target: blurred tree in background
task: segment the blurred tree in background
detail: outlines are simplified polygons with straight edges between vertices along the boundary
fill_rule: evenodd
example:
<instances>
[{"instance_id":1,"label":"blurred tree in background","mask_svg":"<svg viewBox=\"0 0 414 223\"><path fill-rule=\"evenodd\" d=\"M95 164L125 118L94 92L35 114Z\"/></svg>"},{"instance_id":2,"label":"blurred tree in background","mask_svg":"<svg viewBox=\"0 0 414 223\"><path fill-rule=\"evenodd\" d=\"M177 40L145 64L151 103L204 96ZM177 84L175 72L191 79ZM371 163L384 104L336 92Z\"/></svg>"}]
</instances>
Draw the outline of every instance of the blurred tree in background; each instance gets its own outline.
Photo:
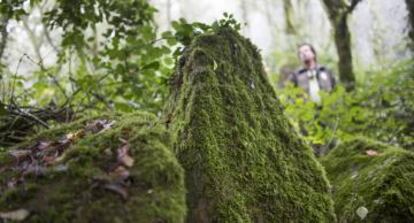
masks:
<instances>
[{"instance_id":1,"label":"blurred tree in background","mask_svg":"<svg viewBox=\"0 0 414 223\"><path fill-rule=\"evenodd\" d=\"M412 0L405 0L406 4L406 6L408 13L408 19L410 31L409 32L409 36L411 40L413 43L414 42L414 1ZM413 48L414 50L414 46L411 42L411 48Z\"/></svg>"},{"instance_id":2,"label":"blurred tree in background","mask_svg":"<svg viewBox=\"0 0 414 223\"><path fill-rule=\"evenodd\" d=\"M339 59L338 64L339 77L342 82L347 90L353 90L355 86L355 76L352 61L351 39L351 35L350 31L348 27L348 17L353 11L361 0L353 0L348 4L346 0L323 0L328 16L333 28L334 32L334 39Z\"/></svg>"}]
</instances>

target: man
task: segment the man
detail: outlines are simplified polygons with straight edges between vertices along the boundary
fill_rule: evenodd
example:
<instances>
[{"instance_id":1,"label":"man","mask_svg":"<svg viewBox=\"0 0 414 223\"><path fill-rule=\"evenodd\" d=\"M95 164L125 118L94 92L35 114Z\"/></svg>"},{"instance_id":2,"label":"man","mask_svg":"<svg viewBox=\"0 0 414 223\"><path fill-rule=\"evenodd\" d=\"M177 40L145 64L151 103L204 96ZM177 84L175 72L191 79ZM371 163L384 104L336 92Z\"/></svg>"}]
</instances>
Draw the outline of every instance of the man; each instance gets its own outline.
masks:
<instances>
[{"instance_id":1,"label":"man","mask_svg":"<svg viewBox=\"0 0 414 223\"><path fill-rule=\"evenodd\" d=\"M298 55L303 65L303 68L293 73L289 76L289 80L295 84L293 85L300 87L306 91L309 95L311 100L318 104L322 102L319 94L320 90L330 92L334 89L335 85L335 79L331 72L324 67L317 64L317 57L316 52L313 46L307 43L303 43L298 48Z\"/></svg>"}]
</instances>

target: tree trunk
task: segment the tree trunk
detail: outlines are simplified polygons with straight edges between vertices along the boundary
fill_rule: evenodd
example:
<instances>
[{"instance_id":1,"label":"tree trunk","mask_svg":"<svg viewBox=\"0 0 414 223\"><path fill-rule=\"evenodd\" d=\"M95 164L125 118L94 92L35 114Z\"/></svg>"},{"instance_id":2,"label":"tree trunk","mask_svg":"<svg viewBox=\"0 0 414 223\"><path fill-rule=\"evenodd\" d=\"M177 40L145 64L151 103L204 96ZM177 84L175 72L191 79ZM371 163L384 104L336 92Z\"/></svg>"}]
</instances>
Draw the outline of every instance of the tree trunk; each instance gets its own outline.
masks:
<instances>
[{"instance_id":1,"label":"tree trunk","mask_svg":"<svg viewBox=\"0 0 414 223\"><path fill-rule=\"evenodd\" d=\"M413 51L414 49L414 0L405 0L408 13L408 24L410 29L408 34L411 41L410 46Z\"/></svg>"},{"instance_id":2,"label":"tree trunk","mask_svg":"<svg viewBox=\"0 0 414 223\"><path fill-rule=\"evenodd\" d=\"M361 0L352 0L349 6L342 0L341 1L335 0L322 0L323 3L327 12L330 21L334 30L334 39L339 59L338 64L339 78L345 87L347 91L352 91L355 87L355 75L353 70L352 59L351 40L351 36L347 22L348 15L351 14L357 5Z\"/></svg>"},{"instance_id":3,"label":"tree trunk","mask_svg":"<svg viewBox=\"0 0 414 223\"><path fill-rule=\"evenodd\" d=\"M3 57L4 51L6 47L8 38L7 26L9 21L9 17L10 16L6 15L2 18L1 17L0 32L1 37L0 48L0 62L2 58Z\"/></svg>"},{"instance_id":4,"label":"tree trunk","mask_svg":"<svg viewBox=\"0 0 414 223\"><path fill-rule=\"evenodd\" d=\"M347 23L347 15L343 15L334 25L334 38L337 51L339 59L338 64L339 76L340 80L348 91L353 90L355 86L355 75L353 69L352 59L351 42L351 35Z\"/></svg>"},{"instance_id":5,"label":"tree trunk","mask_svg":"<svg viewBox=\"0 0 414 223\"><path fill-rule=\"evenodd\" d=\"M287 34L292 34L292 35L296 34L296 30L293 24L292 20L292 4L291 0L283 0L283 6L285 18L285 29Z\"/></svg>"}]
</instances>

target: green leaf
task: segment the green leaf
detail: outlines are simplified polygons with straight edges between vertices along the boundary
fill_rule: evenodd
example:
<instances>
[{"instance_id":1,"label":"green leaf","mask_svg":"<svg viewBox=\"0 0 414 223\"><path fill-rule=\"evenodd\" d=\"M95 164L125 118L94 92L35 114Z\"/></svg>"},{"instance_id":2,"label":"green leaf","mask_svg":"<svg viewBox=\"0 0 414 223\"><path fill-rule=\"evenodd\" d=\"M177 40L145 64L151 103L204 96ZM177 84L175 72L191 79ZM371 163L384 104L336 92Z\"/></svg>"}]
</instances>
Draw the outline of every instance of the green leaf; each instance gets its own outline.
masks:
<instances>
[{"instance_id":1,"label":"green leaf","mask_svg":"<svg viewBox=\"0 0 414 223\"><path fill-rule=\"evenodd\" d=\"M155 61L151 63L143 66L142 69L142 70L153 69L155 70L159 68L160 67L160 63L157 61Z\"/></svg>"},{"instance_id":2,"label":"green leaf","mask_svg":"<svg viewBox=\"0 0 414 223\"><path fill-rule=\"evenodd\" d=\"M7 115L8 113L7 109L6 109L4 104L0 101L0 117L3 116Z\"/></svg>"}]
</instances>

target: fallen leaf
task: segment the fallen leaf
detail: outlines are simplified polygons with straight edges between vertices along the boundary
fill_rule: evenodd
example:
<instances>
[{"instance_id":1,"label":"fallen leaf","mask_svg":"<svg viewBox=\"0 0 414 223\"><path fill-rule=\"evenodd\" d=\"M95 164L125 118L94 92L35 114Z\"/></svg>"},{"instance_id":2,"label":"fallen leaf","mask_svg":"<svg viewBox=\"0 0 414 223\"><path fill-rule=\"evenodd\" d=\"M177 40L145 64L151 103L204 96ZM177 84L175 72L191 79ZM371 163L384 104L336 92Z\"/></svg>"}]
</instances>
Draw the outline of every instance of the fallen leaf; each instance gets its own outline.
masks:
<instances>
[{"instance_id":1,"label":"fallen leaf","mask_svg":"<svg viewBox=\"0 0 414 223\"><path fill-rule=\"evenodd\" d=\"M128 193L124 186L118 183L109 183L104 185L104 188L108 190L116 193L120 195L123 199L127 199L128 195Z\"/></svg>"},{"instance_id":2,"label":"fallen leaf","mask_svg":"<svg viewBox=\"0 0 414 223\"><path fill-rule=\"evenodd\" d=\"M57 152L54 153L46 156L45 155L42 159L42 161L47 165L53 164L56 160L59 155L59 153Z\"/></svg>"},{"instance_id":3,"label":"fallen leaf","mask_svg":"<svg viewBox=\"0 0 414 223\"><path fill-rule=\"evenodd\" d=\"M10 188L15 188L18 183L18 180L16 178L12 178L11 180L7 182L7 187Z\"/></svg>"},{"instance_id":4,"label":"fallen leaf","mask_svg":"<svg viewBox=\"0 0 414 223\"><path fill-rule=\"evenodd\" d=\"M71 140L69 139L65 136L65 137L59 140L58 143L61 145L67 145L71 143Z\"/></svg>"},{"instance_id":5,"label":"fallen leaf","mask_svg":"<svg viewBox=\"0 0 414 223\"><path fill-rule=\"evenodd\" d=\"M55 159L53 163L53 164L58 163L62 161L66 158L66 153L63 153Z\"/></svg>"},{"instance_id":6,"label":"fallen leaf","mask_svg":"<svg viewBox=\"0 0 414 223\"><path fill-rule=\"evenodd\" d=\"M40 141L36 147L38 150L44 150L48 148L48 147L52 145L52 142L48 141L41 141L41 143Z\"/></svg>"},{"instance_id":7,"label":"fallen leaf","mask_svg":"<svg viewBox=\"0 0 414 223\"><path fill-rule=\"evenodd\" d=\"M123 144L127 144L129 142L125 139L121 138L119 138L119 142L120 140Z\"/></svg>"},{"instance_id":8,"label":"fallen leaf","mask_svg":"<svg viewBox=\"0 0 414 223\"><path fill-rule=\"evenodd\" d=\"M116 121L100 120L96 120L91 123L87 124L87 126L85 128L86 131L89 131L93 133L99 133L112 127L115 122Z\"/></svg>"},{"instance_id":9,"label":"fallen leaf","mask_svg":"<svg viewBox=\"0 0 414 223\"><path fill-rule=\"evenodd\" d=\"M30 214L28 210L24 209L18 209L18 210L7 212L0 212L0 217L7 220L16 221L22 221L26 219L29 215Z\"/></svg>"},{"instance_id":10,"label":"fallen leaf","mask_svg":"<svg viewBox=\"0 0 414 223\"><path fill-rule=\"evenodd\" d=\"M67 139L73 142L76 141L84 136L85 134L84 130L79 130L73 133L69 133L66 135L66 139Z\"/></svg>"},{"instance_id":11,"label":"fallen leaf","mask_svg":"<svg viewBox=\"0 0 414 223\"><path fill-rule=\"evenodd\" d=\"M103 127L102 131L109 129L117 122L115 121L110 121L112 122L108 122L104 124L103 123Z\"/></svg>"},{"instance_id":12,"label":"fallen leaf","mask_svg":"<svg viewBox=\"0 0 414 223\"><path fill-rule=\"evenodd\" d=\"M126 155L122 157L121 161L124 165L128 167L132 167L134 163L134 159L130 156L127 154Z\"/></svg>"},{"instance_id":13,"label":"fallen leaf","mask_svg":"<svg viewBox=\"0 0 414 223\"><path fill-rule=\"evenodd\" d=\"M95 133L99 132L103 127L102 123L101 125L101 120L96 120L92 122L87 124L85 128L86 131L91 131L89 132Z\"/></svg>"},{"instance_id":14,"label":"fallen leaf","mask_svg":"<svg viewBox=\"0 0 414 223\"><path fill-rule=\"evenodd\" d=\"M124 167L122 166L118 166L118 167L113 170L114 171L109 172L109 176L114 180L119 182L122 181L126 180L130 175L129 171Z\"/></svg>"},{"instance_id":15,"label":"fallen leaf","mask_svg":"<svg viewBox=\"0 0 414 223\"><path fill-rule=\"evenodd\" d=\"M129 148L129 144L126 144L117 150L118 154L117 158L118 162L126 166L127 167L132 167L134 163L134 159L128 154Z\"/></svg>"},{"instance_id":16,"label":"fallen leaf","mask_svg":"<svg viewBox=\"0 0 414 223\"><path fill-rule=\"evenodd\" d=\"M47 170L48 169L44 167L37 164L32 164L25 168L23 175L32 174L36 176L42 176L46 175Z\"/></svg>"},{"instance_id":17,"label":"fallen leaf","mask_svg":"<svg viewBox=\"0 0 414 223\"><path fill-rule=\"evenodd\" d=\"M377 151L373 150L367 150L366 153L368 156L378 156L379 154Z\"/></svg>"},{"instance_id":18,"label":"fallen leaf","mask_svg":"<svg viewBox=\"0 0 414 223\"><path fill-rule=\"evenodd\" d=\"M22 160L21 159L26 157L30 155L31 154L31 150L13 150L9 151L9 154L18 160Z\"/></svg>"}]
</instances>

